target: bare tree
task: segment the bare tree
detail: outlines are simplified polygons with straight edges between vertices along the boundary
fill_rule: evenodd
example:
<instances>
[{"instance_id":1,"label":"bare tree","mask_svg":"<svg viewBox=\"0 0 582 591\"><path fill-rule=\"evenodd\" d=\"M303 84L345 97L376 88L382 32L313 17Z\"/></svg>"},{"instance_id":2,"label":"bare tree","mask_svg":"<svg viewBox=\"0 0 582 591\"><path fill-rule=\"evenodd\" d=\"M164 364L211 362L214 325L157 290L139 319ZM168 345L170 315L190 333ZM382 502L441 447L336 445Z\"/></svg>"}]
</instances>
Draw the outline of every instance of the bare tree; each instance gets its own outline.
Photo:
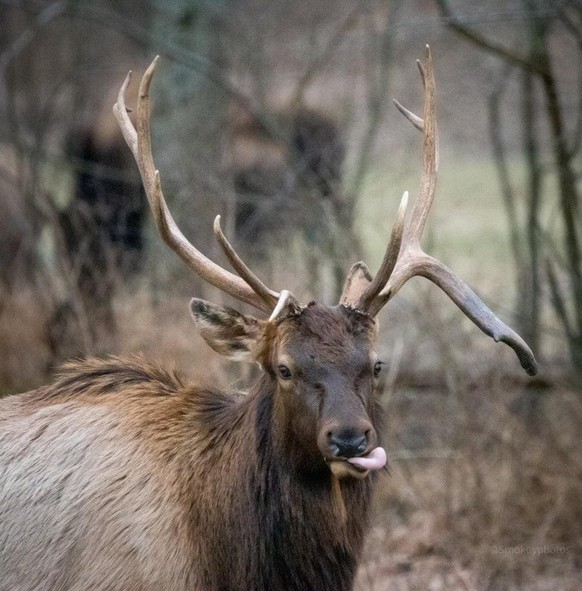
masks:
<instances>
[{"instance_id":1,"label":"bare tree","mask_svg":"<svg viewBox=\"0 0 582 591\"><path fill-rule=\"evenodd\" d=\"M575 166L575 158L579 152L581 131L579 122L570 132L565 123L564 110L550 49L550 40L553 33L558 30L573 36L579 44L582 38L582 9L579 3L568 1L549 3L542 0L523 0L522 5L524 27L528 45L527 51L517 50L483 35L454 12L447 0L437 0L438 7L447 25L472 43L500 59L511 68L516 68L522 72L523 152L528 166L527 219L521 231L514 229L517 221L504 165L498 136L495 143L498 162L510 220L513 227L513 251L518 271L518 288L523 291L519 301L520 327L532 343L539 343L541 276L545 268L549 283L552 303L567 337L571 360L577 370L582 369L582 261L580 217L580 197ZM550 131L552 162L549 168L557 176L559 207L563 236L557 243L550 232L541 228L539 215L543 194L542 178L541 141L537 128L540 115L544 118ZM498 101L494 92L491 103L493 127L498 124ZM539 90L544 100L543 105L535 98ZM582 112L582 98L579 98L578 113ZM522 240L516 237L522 232L526 235Z\"/></svg>"}]
</instances>

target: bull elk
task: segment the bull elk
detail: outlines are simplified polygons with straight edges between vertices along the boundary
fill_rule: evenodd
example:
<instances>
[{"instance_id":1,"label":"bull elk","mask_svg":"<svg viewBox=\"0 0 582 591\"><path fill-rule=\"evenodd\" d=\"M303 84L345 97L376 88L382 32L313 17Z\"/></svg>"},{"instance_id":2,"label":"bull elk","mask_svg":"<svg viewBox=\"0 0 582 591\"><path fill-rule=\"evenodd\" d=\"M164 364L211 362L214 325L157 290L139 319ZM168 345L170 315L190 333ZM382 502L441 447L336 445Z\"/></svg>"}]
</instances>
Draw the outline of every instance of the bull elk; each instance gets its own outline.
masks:
<instances>
[{"instance_id":1,"label":"bull elk","mask_svg":"<svg viewBox=\"0 0 582 591\"><path fill-rule=\"evenodd\" d=\"M206 281L269 316L260 320L195 298L189 303L194 322L210 347L229 358L259 362L263 372L245 396L186 384L173 374L139 358L82 361L66 366L55 384L3 400L0 407L0 585L1 591L77 590L130 591L187 590L291 590L346 591L352 588L366 528L373 486L387 459L381 444L381 422L375 390L382 364L375 352L378 313L408 279L419 274L433 281L487 334L512 346L528 374L536 371L536 361L525 342L491 313L472 291L444 265L421 251L419 243L435 191L438 155L433 66L428 46L424 59L418 63L424 86L424 118L396 106L424 134L421 190L410 218L406 216L407 194L403 198L380 270L373 279L363 263L356 263L349 272L339 306L316 304L301 305L289 291L276 292L265 286L238 256L215 221L215 234L238 277L211 262L184 238L167 208L150 146L149 90L156 59L141 80L137 109L137 129L131 124L123 98L130 79L125 80L114 109L125 138L136 159L156 223L164 240Z\"/></svg>"}]
</instances>

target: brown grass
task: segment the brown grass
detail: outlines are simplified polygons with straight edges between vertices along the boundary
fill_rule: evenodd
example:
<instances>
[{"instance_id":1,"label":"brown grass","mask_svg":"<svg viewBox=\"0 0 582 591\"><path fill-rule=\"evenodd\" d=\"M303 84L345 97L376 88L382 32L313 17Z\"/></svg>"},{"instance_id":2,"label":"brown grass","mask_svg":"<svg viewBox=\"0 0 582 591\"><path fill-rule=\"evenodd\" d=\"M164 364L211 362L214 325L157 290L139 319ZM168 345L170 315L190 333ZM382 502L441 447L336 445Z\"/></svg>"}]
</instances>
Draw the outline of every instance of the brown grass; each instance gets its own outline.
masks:
<instances>
[{"instance_id":1,"label":"brown grass","mask_svg":"<svg viewBox=\"0 0 582 591\"><path fill-rule=\"evenodd\" d=\"M582 398L575 388L543 371L540 379L530 380L523 375L511 350L485 337L431 287L406 288L381 319L382 332L381 355L390 362L383 398L388 420L386 446L391 465L391 475L383 479L377 497L375 512L356 591L409 590L578 590L582 551L582 454L577 443L582 425ZM180 293L163 292L154 297L148 288L120 295L115 303L119 330L115 352L144 352L147 356L178 367L182 374L228 385L245 383L245 371L226 363L206 347L189 321L186 297ZM5 305L0 316L0 380L10 391L31 387L45 380L49 360L42 327L47 315L32 293L21 292L18 299Z\"/></svg>"},{"instance_id":2,"label":"brown grass","mask_svg":"<svg viewBox=\"0 0 582 591\"><path fill-rule=\"evenodd\" d=\"M453 404L448 393L434 390L419 394L405 389L397 389L388 408L392 473L381 489L374 524L360 578L359 590L400 589L575 589L582 552L582 455L577 446L577 438L582 422L582 403L574 391L556 387L540 390L492 378L476 386L468 385L460 399ZM545 398L539 414L526 410L527 399L539 396Z\"/></svg>"},{"instance_id":3,"label":"brown grass","mask_svg":"<svg viewBox=\"0 0 582 591\"><path fill-rule=\"evenodd\" d=\"M424 293L414 301L408 301L392 318L403 320L412 339L387 344L400 360L384 393L388 424L388 452L392 468L379 493L374 521L358 582L357 591L436 589L457 590L579 589L582 561L582 455L578 443L582 425L582 398L574 386L549 376L543 365L540 378L531 381L519 373L511 351L484 338L476 329L465 331L450 318L450 306ZM410 360L422 357L420 373L410 366ZM431 349L427 359L422 352Z\"/></svg>"}]
</instances>

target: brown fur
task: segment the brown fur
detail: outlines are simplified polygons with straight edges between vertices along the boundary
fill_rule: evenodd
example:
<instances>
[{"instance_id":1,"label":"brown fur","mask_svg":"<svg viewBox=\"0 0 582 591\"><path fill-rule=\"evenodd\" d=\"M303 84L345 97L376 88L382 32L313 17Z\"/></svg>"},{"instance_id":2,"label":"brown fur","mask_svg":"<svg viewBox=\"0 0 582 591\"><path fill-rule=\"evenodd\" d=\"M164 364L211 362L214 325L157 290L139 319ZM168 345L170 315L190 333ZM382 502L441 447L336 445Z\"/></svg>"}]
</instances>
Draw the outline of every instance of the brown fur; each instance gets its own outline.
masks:
<instances>
[{"instance_id":1,"label":"brown fur","mask_svg":"<svg viewBox=\"0 0 582 591\"><path fill-rule=\"evenodd\" d=\"M53 385L0 401L0 591L73 591L290 590L348 591L352 586L365 530L373 478L336 480L317 450L316 433L306 431L308 408L300 418L290 413L299 410L303 394L285 390L276 377L276 357L283 349L297 364L306 384L318 371L332 388L324 395L349 411L360 404L376 427L378 415L368 378L357 383L362 356L368 355L375 331L372 321L346 309L309 306L299 317L287 319L277 327L263 322L263 351L275 361L264 361L266 370L246 396L202 389L182 382L178 377L141 358L81 361L67 366ZM341 420L341 410L321 399L316 415L332 414L324 420ZM223 323L229 311L204 308L205 321ZM302 357L316 354L317 362L300 367ZM342 383L355 383L352 394L340 392Z\"/></svg>"}]
</instances>

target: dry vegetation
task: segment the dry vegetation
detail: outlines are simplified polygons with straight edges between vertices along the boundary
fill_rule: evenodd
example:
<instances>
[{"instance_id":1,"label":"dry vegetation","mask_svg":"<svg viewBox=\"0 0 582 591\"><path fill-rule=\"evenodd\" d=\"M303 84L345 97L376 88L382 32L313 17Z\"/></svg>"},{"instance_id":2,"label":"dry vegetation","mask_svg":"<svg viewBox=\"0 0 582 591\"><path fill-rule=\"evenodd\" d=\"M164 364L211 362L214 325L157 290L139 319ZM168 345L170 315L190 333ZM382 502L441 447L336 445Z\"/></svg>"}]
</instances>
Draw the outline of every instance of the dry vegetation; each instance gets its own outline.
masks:
<instances>
[{"instance_id":1,"label":"dry vegetation","mask_svg":"<svg viewBox=\"0 0 582 591\"><path fill-rule=\"evenodd\" d=\"M382 476L372 525L357 587L357 591L406 590L556 590L573 591L579 588L582 548L582 454L579 448L582 408L579 392L562 380L528 379L521 375L511 352L493 344L470 325L464 326L456 311L452 313L447 300L418 285L416 292L397 301L381 320L386 336L382 344L383 355L390 363L382 395L387 418L386 443L391 468L389 475ZM119 326L118 351L141 351L189 376L243 387L248 377L236 364L225 364L195 334L188 318L185 294L157 293L146 288L120 295L116 304ZM17 306L2 314L2 333L12 340L9 355L2 355L1 376L33 376L45 368L34 367L43 359L42 335L38 335L34 298L24 296Z\"/></svg>"},{"instance_id":2,"label":"dry vegetation","mask_svg":"<svg viewBox=\"0 0 582 591\"><path fill-rule=\"evenodd\" d=\"M577 443L582 426L582 401L578 384L567 377L564 342L554 328L557 322L549 307L544 310L545 346L541 376L533 381L521 375L510 352L486 339L439 292L419 282L409 287L385 314L386 351L393 364L384 394L392 470L378 498L376 517L360 579L358 590L475 590L496 589L573 590L579 588L582 548L582 454ZM431 239L431 250L461 272L501 317L510 308L512 294L506 279L511 273L511 264L503 254L507 239L498 205L490 199L492 172L487 164L470 159L450 162L451 154L446 156ZM372 176L364 214L381 208L384 186L411 186L414 182L404 166L396 175L384 172Z\"/></svg>"},{"instance_id":3,"label":"dry vegetation","mask_svg":"<svg viewBox=\"0 0 582 591\"><path fill-rule=\"evenodd\" d=\"M385 394L392 472L381 488L359 590L406 589L480 590L491 589L578 589L582 543L582 456L578 446L582 409L579 392L561 383L527 382L509 370L501 355L479 355L480 345L470 342L464 355L455 350L456 330L448 330L444 336L448 342L432 340L433 351L446 366L443 387L415 382L405 372ZM482 364L480 376L471 375L470 364Z\"/></svg>"}]
</instances>

